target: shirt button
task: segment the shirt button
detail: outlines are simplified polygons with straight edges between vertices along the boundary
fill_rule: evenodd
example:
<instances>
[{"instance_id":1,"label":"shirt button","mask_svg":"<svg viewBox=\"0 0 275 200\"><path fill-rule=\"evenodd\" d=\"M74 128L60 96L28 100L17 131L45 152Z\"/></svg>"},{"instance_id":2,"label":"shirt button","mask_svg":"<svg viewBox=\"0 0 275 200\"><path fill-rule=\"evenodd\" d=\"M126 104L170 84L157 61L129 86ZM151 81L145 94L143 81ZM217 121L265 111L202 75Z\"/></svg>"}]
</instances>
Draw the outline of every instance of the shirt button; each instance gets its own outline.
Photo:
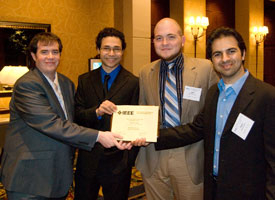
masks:
<instances>
[{"instance_id":1,"label":"shirt button","mask_svg":"<svg viewBox=\"0 0 275 200\"><path fill-rule=\"evenodd\" d=\"M223 118L223 115L220 115L220 118Z\"/></svg>"},{"instance_id":2,"label":"shirt button","mask_svg":"<svg viewBox=\"0 0 275 200\"><path fill-rule=\"evenodd\" d=\"M216 149L216 152L219 152L219 149Z\"/></svg>"},{"instance_id":3,"label":"shirt button","mask_svg":"<svg viewBox=\"0 0 275 200\"><path fill-rule=\"evenodd\" d=\"M216 165L212 166L215 168L216 168Z\"/></svg>"},{"instance_id":4,"label":"shirt button","mask_svg":"<svg viewBox=\"0 0 275 200\"><path fill-rule=\"evenodd\" d=\"M223 100L224 101L226 101L225 97Z\"/></svg>"},{"instance_id":5,"label":"shirt button","mask_svg":"<svg viewBox=\"0 0 275 200\"><path fill-rule=\"evenodd\" d=\"M218 132L218 135L221 135L221 132Z\"/></svg>"}]
</instances>

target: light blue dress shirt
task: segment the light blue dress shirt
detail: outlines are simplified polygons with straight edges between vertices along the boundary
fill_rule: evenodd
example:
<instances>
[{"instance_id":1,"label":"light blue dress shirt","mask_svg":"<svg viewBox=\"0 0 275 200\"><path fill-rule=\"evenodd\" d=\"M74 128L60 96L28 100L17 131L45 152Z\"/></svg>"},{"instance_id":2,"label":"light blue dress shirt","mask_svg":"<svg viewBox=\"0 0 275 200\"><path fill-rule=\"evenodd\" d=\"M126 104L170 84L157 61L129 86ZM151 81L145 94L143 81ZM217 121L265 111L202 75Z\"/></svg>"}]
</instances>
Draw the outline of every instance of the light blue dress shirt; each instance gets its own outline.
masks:
<instances>
[{"instance_id":1,"label":"light blue dress shirt","mask_svg":"<svg viewBox=\"0 0 275 200\"><path fill-rule=\"evenodd\" d=\"M241 89L249 74L250 73L246 70L245 74L237 81L234 84L230 85L225 85L224 81L221 79L218 84L219 91L219 95L217 107L216 120L216 127L215 138L214 151L213 170L213 174L214 176L218 176L219 161L219 156L220 148L220 142L224 127L226 123L228 117L230 113L232 107Z\"/></svg>"}]
</instances>

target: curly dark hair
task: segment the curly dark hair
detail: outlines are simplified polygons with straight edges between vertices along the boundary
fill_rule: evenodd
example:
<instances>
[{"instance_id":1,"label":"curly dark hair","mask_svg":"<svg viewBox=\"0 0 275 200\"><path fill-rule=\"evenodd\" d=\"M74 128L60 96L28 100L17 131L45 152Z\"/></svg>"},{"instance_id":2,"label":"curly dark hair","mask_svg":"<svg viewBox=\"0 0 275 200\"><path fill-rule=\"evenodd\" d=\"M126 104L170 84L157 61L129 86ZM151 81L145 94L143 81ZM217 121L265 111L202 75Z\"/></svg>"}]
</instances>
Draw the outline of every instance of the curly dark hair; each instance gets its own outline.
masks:
<instances>
[{"instance_id":1,"label":"curly dark hair","mask_svg":"<svg viewBox=\"0 0 275 200\"><path fill-rule=\"evenodd\" d=\"M243 55L246 50L246 46L244 41L241 35L234 29L227 27L221 27L219 28L218 28L213 31L212 31L207 40L206 50L207 58L211 60L212 56L212 45L214 41L215 40L222 37L232 36L236 39L238 43L238 47L239 47L241 51L241 55Z\"/></svg>"},{"instance_id":2,"label":"curly dark hair","mask_svg":"<svg viewBox=\"0 0 275 200\"><path fill-rule=\"evenodd\" d=\"M99 49L101 48L102 39L105 37L110 37L108 36L115 37L116 37L120 39L121 41L122 46L122 50L124 50L126 48L126 44L124 34L118 30L114 28L108 27L105 28L99 32L96 38L96 48Z\"/></svg>"}]
</instances>

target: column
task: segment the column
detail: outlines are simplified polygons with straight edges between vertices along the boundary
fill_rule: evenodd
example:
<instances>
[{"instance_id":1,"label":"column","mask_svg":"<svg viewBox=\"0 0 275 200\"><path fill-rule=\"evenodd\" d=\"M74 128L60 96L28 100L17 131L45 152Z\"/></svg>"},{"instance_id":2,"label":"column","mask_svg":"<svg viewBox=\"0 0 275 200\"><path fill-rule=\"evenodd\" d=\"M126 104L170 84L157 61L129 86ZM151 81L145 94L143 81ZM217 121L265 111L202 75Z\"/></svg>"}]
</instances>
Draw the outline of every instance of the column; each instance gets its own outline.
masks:
<instances>
[{"instance_id":1,"label":"column","mask_svg":"<svg viewBox=\"0 0 275 200\"><path fill-rule=\"evenodd\" d=\"M183 31L186 38L185 44L184 47L184 53L190 57L194 57L194 39L192 35L189 26L188 28L189 18L192 16L196 17L197 16L206 16L206 0L183 0L183 13L184 29ZM199 58L205 58L206 52L206 34L198 39L197 44L196 57Z\"/></svg>"},{"instance_id":2,"label":"column","mask_svg":"<svg viewBox=\"0 0 275 200\"><path fill-rule=\"evenodd\" d=\"M264 54L263 49L264 51L264 43L261 43L258 49L258 61L257 74L256 71L256 43L255 38L252 32L254 26L264 26L264 0L236 0L235 3L236 14L235 18L236 20L235 24L236 26L236 30L241 33L245 41L247 49L246 56L245 66L253 75L263 81L263 72L264 68L263 64L264 57L263 59Z\"/></svg>"},{"instance_id":3,"label":"column","mask_svg":"<svg viewBox=\"0 0 275 200\"><path fill-rule=\"evenodd\" d=\"M151 30L151 1L145 0L120 0L114 2L118 5L115 5L115 26L122 26L123 32L124 32L127 45L124 55L123 66L130 71L136 75L138 75L141 68L146 64L150 62L150 50L151 46L150 42Z\"/></svg>"}]
</instances>

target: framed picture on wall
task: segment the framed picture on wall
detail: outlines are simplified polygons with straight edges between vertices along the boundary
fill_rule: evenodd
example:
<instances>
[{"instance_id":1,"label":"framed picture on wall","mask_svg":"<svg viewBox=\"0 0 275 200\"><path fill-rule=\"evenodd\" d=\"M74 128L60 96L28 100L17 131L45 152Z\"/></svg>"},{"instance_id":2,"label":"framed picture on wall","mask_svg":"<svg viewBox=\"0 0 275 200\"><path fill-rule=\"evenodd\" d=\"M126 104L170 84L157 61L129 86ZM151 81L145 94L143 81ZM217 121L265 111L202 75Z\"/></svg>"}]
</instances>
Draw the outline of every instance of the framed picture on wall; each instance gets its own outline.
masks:
<instances>
[{"instance_id":1,"label":"framed picture on wall","mask_svg":"<svg viewBox=\"0 0 275 200\"><path fill-rule=\"evenodd\" d=\"M24 22L20 22L0 21L0 74L0 97L7 97L11 96L12 92L12 88L17 78L24 74L26 71L23 70L34 66L34 63L30 56L28 50L28 46L30 42L34 35L41 32L51 32L51 25L49 24L28 23ZM19 73L24 71L25 72L21 74Z\"/></svg>"},{"instance_id":2,"label":"framed picture on wall","mask_svg":"<svg viewBox=\"0 0 275 200\"><path fill-rule=\"evenodd\" d=\"M26 66L31 67L28 59L28 53L27 49L30 42L34 35L41 32L51 32L51 25L49 24L28 23L22 22L16 22L0 21L0 70L5 66Z\"/></svg>"},{"instance_id":3,"label":"framed picture on wall","mask_svg":"<svg viewBox=\"0 0 275 200\"><path fill-rule=\"evenodd\" d=\"M88 59L89 72L90 71L94 70L100 67L102 63L101 60L102 59L97 59L92 58Z\"/></svg>"}]
</instances>

